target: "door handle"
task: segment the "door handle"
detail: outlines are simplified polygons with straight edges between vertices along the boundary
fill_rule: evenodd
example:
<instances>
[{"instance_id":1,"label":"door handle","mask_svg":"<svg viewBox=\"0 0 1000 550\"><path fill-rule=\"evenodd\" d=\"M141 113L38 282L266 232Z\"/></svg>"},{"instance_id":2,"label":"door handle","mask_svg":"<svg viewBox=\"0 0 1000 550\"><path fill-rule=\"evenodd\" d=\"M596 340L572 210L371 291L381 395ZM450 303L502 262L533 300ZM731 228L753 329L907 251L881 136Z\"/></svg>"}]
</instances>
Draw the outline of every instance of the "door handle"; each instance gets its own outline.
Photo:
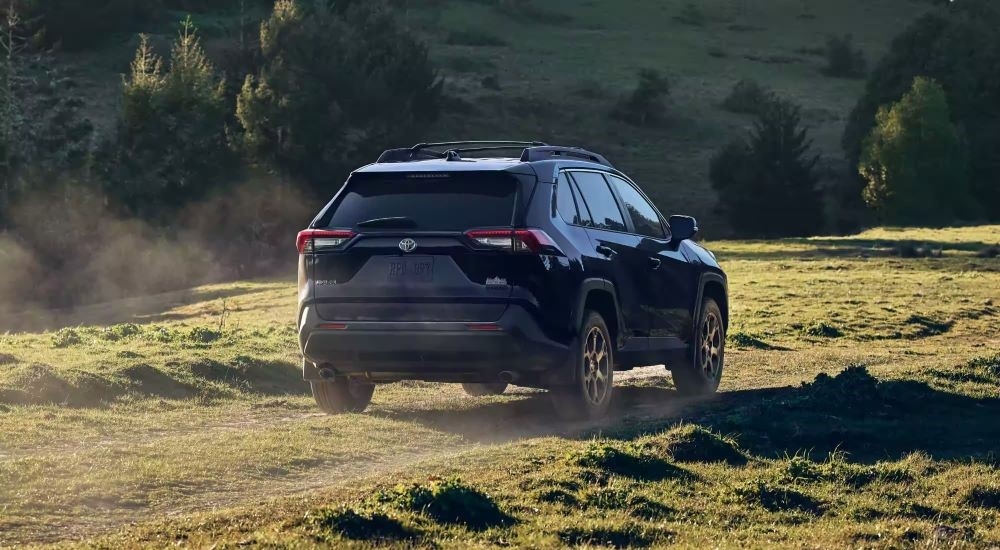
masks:
<instances>
[{"instance_id":1,"label":"door handle","mask_svg":"<svg viewBox=\"0 0 1000 550\"><path fill-rule=\"evenodd\" d=\"M649 263L650 267L654 270L656 270L660 267L662 262L659 258L651 257L649 259Z\"/></svg>"},{"instance_id":2,"label":"door handle","mask_svg":"<svg viewBox=\"0 0 1000 550\"><path fill-rule=\"evenodd\" d=\"M599 245L595 248L597 252L609 258L617 254L617 252L611 248L605 245Z\"/></svg>"}]
</instances>

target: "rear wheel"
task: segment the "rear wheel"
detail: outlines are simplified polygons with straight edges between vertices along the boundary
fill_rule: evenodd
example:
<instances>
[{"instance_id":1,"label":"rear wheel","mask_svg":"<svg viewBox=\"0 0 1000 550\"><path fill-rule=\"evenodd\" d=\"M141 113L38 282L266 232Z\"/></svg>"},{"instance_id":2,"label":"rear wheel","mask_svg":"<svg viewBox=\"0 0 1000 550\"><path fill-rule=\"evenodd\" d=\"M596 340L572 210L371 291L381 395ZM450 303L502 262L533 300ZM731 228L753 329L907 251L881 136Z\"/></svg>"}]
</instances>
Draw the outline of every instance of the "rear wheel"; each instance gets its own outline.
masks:
<instances>
[{"instance_id":1,"label":"rear wheel","mask_svg":"<svg viewBox=\"0 0 1000 550\"><path fill-rule=\"evenodd\" d=\"M466 394L470 396L477 397L499 395L504 393L508 386L508 384L503 382L497 382L495 383L463 383L462 386Z\"/></svg>"},{"instance_id":2,"label":"rear wheel","mask_svg":"<svg viewBox=\"0 0 1000 550\"><path fill-rule=\"evenodd\" d=\"M613 347L609 332L601 315L590 310L585 316L579 335L574 342L571 357L571 367L573 371L573 383L569 385L553 387L550 392L556 412L561 418L590 420L605 416L610 406L613 390Z\"/></svg>"},{"instance_id":3,"label":"rear wheel","mask_svg":"<svg viewBox=\"0 0 1000 550\"><path fill-rule=\"evenodd\" d=\"M720 383L724 366L725 326L719 305L711 298L705 298L702 305L692 348L689 353L689 363L672 368L674 384L680 394L688 396L708 395L717 391Z\"/></svg>"},{"instance_id":4,"label":"rear wheel","mask_svg":"<svg viewBox=\"0 0 1000 550\"><path fill-rule=\"evenodd\" d=\"M343 377L339 377L331 380L318 380L310 381L313 396L320 409L327 414L338 414L352 412L362 412L371 402L374 390L374 384L366 383Z\"/></svg>"}]
</instances>

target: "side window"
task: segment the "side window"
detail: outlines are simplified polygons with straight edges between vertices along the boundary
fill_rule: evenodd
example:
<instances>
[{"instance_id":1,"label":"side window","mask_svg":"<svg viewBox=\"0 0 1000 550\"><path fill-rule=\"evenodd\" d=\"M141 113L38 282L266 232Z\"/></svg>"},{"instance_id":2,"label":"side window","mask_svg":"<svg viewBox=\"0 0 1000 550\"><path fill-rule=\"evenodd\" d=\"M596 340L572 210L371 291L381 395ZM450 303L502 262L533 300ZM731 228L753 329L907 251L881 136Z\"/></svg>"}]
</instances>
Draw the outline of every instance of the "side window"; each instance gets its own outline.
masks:
<instances>
[{"instance_id":1,"label":"side window","mask_svg":"<svg viewBox=\"0 0 1000 550\"><path fill-rule=\"evenodd\" d=\"M665 232L655 208L644 198L638 190L625 180L614 176L609 176L608 179L612 182L633 222L637 234L660 239L665 238Z\"/></svg>"},{"instance_id":2,"label":"side window","mask_svg":"<svg viewBox=\"0 0 1000 550\"><path fill-rule=\"evenodd\" d=\"M556 194L556 207L559 214L565 222L576 225L582 225L577 206L577 201L573 194L568 176L563 171L559 176Z\"/></svg>"},{"instance_id":3,"label":"side window","mask_svg":"<svg viewBox=\"0 0 1000 550\"><path fill-rule=\"evenodd\" d=\"M574 172L573 177L576 181L582 194L584 202L588 208L593 220L593 227L617 231L627 231L623 216L616 200L603 176L599 173L589 172Z\"/></svg>"}]
</instances>

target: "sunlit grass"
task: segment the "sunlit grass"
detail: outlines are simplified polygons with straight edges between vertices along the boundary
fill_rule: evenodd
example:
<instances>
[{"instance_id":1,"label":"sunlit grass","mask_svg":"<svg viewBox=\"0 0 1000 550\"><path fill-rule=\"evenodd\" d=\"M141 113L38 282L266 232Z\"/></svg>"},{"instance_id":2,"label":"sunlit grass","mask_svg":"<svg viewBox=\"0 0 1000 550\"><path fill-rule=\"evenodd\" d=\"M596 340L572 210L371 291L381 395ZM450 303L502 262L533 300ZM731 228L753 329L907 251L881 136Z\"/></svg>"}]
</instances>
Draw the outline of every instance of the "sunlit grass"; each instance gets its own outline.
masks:
<instances>
[{"instance_id":1,"label":"sunlit grass","mask_svg":"<svg viewBox=\"0 0 1000 550\"><path fill-rule=\"evenodd\" d=\"M235 282L97 308L62 319L44 318L49 330L0 335L0 528L7 541L57 541L73 533L96 536L133 522L155 522L108 539L107 544L161 546L182 537L193 545L255 541L308 546L314 542L354 544L341 530L386 528L382 515L398 522L411 538L382 540L391 546L433 541L444 546L508 544L556 547L566 544L720 546L899 546L916 540L960 547L996 544L998 476L990 455L1000 451L994 420L1000 395L1000 369L993 354L1000 350L1000 260L974 257L966 245L991 242L997 227L940 230L874 230L852 238L754 242L710 242L730 276L732 318L723 393L711 403L682 402L673 394L667 373L658 367L620 376L617 403L609 420L588 426L557 423L543 394L527 390L484 400L466 397L456 385L410 383L381 386L368 413L335 417L319 415L300 376L294 326L294 281ZM456 474L517 521L475 530L372 501L371 494L401 482L426 484ZM721 434L749 459L745 465L692 463L707 443L687 443L687 455L671 446L694 433ZM948 243L940 257L912 258L864 252L900 241L929 241ZM863 377L795 389L822 374L833 375L857 364L883 382L875 394ZM858 486L848 483L871 468L911 473ZM306 512L327 519L306 522ZM688 426L668 431L683 418Z\"/></svg>"}]
</instances>

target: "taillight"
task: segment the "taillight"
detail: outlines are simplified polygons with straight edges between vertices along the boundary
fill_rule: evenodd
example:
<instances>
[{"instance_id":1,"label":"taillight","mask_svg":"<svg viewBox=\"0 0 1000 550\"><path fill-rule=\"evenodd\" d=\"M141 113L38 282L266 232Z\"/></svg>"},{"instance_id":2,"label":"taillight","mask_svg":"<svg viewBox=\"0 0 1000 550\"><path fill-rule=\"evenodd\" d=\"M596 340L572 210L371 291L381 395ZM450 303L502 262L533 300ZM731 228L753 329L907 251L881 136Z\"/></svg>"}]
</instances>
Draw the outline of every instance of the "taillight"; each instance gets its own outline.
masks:
<instances>
[{"instance_id":1,"label":"taillight","mask_svg":"<svg viewBox=\"0 0 1000 550\"><path fill-rule=\"evenodd\" d=\"M537 254L552 254L561 255L561 253L553 240L543 231L538 229L498 230L483 229L485 230L471 230L466 232L466 236L484 246L515 252L529 252Z\"/></svg>"},{"instance_id":2,"label":"taillight","mask_svg":"<svg viewBox=\"0 0 1000 550\"><path fill-rule=\"evenodd\" d=\"M297 248L300 254L307 254L319 251L336 248L341 246L355 236L354 232L347 230L328 230L308 229L298 233L296 241Z\"/></svg>"}]
</instances>

